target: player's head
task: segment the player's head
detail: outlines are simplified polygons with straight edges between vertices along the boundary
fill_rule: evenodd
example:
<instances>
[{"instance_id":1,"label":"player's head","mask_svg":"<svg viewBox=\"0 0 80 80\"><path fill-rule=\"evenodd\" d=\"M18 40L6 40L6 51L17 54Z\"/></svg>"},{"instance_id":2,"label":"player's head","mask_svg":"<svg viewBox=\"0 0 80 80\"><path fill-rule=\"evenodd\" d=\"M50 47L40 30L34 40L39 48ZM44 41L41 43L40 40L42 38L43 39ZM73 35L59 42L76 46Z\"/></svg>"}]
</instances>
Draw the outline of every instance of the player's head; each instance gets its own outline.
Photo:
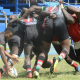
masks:
<instances>
[{"instance_id":1,"label":"player's head","mask_svg":"<svg viewBox=\"0 0 80 80\"><path fill-rule=\"evenodd\" d=\"M9 20L15 19L14 18L18 15L11 15L10 17L9 15Z\"/></svg>"},{"instance_id":2,"label":"player's head","mask_svg":"<svg viewBox=\"0 0 80 80\"><path fill-rule=\"evenodd\" d=\"M38 2L35 1L31 1L30 7L34 6L34 5L38 6Z\"/></svg>"},{"instance_id":3,"label":"player's head","mask_svg":"<svg viewBox=\"0 0 80 80\"><path fill-rule=\"evenodd\" d=\"M10 17L9 15L9 20L13 19L13 18L12 14Z\"/></svg>"},{"instance_id":4,"label":"player's head","mask_svg":"<svg viewBox=\"0 0 80 80\"><path fill-rule=\"evenodd\" d=\"M5 36L7 41L11 39L11 38L14 34L14 31L12 27L7 27L9 28L6 28L4 32L5 32Z\"/></svg>"}]
</instances>

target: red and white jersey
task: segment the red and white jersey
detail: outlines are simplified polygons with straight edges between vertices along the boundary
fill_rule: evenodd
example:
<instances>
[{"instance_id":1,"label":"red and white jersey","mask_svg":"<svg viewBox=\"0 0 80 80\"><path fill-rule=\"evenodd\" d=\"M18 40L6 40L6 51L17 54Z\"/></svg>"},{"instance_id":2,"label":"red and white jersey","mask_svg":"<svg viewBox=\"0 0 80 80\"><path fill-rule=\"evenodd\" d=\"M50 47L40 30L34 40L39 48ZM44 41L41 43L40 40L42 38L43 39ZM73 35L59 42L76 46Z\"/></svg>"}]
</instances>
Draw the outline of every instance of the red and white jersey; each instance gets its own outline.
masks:
<instances>
[{"instance_id":1,"label":"red and white jersey","mask_svg":"<svg viewBox=\"0 0 80 80\"><path fill-rule=\"evenodd\" d=\"M80 49L80 32L78 20L76 16L73 16L73 17L75 20L75 24L70 24L69 22L67 27L69 35L72 39L74 43L74 49ZM59 44L58 43L56 36L55 35L53 39L53 43Z\"/></svg>"},{"instance_id":2,"label":"red and white jersey","mask_svg":"<svg viewBox=\"0 0 80 80\"><path fill-rule=\"evenodd\" d=\"M80 41L80 32L78 20L76 17L72 17L75 19L75 24L71 24L69 23L67 27L69 35L72 39L75 43L76 42Z\"/></svg>"},{"instance_id":3,"label":"red and white jersey","mask_svg":"<svg viewBox=\"0 0 80 80\"><path fill-rule=\"evenodd\" d=\"M32 18L29 14L28 17L24 19L20 20L23 24L28 25L32 25L37 24L37 20L33 17Z\"/></svg>"},{"instance_id":4,"label":"red and white jersey","mask_svg":"<svg viewBox=\"0 0 80 80\"><path fill-rule=\"evenodd\" d=\"M59 4L55 4L57 5L51 7L47 7L46 6L45 11L50 11L48 12L56 14L57 18L58 17L64 18L64 16L62 12L61 8Z\"/></svg>"}]
</instances>

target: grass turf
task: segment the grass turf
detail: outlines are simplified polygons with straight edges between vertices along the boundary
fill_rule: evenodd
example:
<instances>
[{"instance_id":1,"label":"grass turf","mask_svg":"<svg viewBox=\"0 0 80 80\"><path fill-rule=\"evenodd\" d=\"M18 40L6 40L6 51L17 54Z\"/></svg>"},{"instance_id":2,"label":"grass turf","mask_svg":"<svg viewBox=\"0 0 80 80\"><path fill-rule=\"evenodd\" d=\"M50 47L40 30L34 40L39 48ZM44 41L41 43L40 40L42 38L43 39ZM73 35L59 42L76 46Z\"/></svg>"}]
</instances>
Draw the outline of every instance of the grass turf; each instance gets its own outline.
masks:
<instances>
[{"instance_id":1,"label":"grass turf","mask_svg":"<svg viewBox=\"0 0 80 80\"><path fill-rule=\"evenodd\" d=\"M58 64L57 68L57 72L53 74L50 74L50 71L49 73L50 69L48 68L45 69L41 68L39 74L40 72L40 75L38 79L37 80L80 80L80 74L74 75L75 71L75 69L66 63L65 60L63 60ZM18 73L18 77L14 79L16 80L35 80L37 79L32 78L34 79L30 79L26 78L26 70L23 69L24 59L25 58L21 57L19 58L20 62L17 64L13 66L17 69ZM9 76L7 75L8 76L4 75L3 76L2 80L15 80ZM31 67L33 67L35 61L35 57L34 57L31 62ZM57 57L57 55L53 55L49 55L49 59L51 59L55 56ZM3 65L3 63L0 58L0 67L4 66Z\"/></svg>"}]
</instances>

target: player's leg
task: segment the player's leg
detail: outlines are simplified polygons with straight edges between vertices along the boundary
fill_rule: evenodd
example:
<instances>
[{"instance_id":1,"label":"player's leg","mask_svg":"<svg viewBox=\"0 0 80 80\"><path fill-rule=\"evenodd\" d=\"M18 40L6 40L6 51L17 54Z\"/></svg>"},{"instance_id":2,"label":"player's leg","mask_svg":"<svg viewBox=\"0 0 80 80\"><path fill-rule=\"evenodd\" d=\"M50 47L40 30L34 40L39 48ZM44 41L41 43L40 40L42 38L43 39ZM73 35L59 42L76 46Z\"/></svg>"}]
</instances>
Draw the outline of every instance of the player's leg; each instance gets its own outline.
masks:
<instances>
[{"instance_id":1,"label":"player's leg","mask_svg":"<svg viewBox=\"0 0 80 80\"><path fill-rule=\"evenodd\" d=\"M77 49L75 50L76 54L77 57L79 62L80 62L80 49Z\"/></svg>"},{"instance_id":2,"label":"player's leg","mask_svg":"<svg viewBox=\"0 0 80 80\"><path fill-rule=\"evenodd\" d=\"M37 50L35 46L34 46L30 55L30 60L32 60L32 59L36 54L37 56Z\"/></svg>"},{"instance_id":3,"label":"player's leg","mask_svg":"<svg viewBox=\"0 0 80 80\"><path fill-rule=\"evenodd\" d=\"M60 53L60 54L56 60L55 56L53 59L53 64L50 69L50 71L52 74L57 66L58 62L59 62L63 59L65 59L68 54L70 50L70 46L69 37L67 30L66 24L65 23L61 18L57 17L54 19L53 20L54 28L55 34L57 38L60 43L62 50Z\"/></svg>"},{"instance_id":4,"label":"player's leg","mask_svg":"<svg viewBox=\"0 0 80 80\"><path fill-rule=\"evenodd\" d=\"M33 47L33 39L34 35L33 34L32 27L26 27L25 29L24 42L24 48L25 60L25 64L27 72L26 78L32 78L32 74L31 67L30 55L32 51Z\"/></svg>"},{"instance_id":5,"label":"player's leg","mask_svg":"<svg viewBox=\"0 0 80 80\"><path fill-rule=\"evenodd\" d=\"M46 25L48 27L45 27L45 31L43 35L46 35L42 38L44 38L43 45L40 53L38 58L36 68L34 72L34 77L37 78L38 78L40 68L44 62L46 58L47 53L48 54L52 40L54 35L53 32L53 26L52 19L48 20L47 18ZM38 75L37 76L37 74L38 74Z\"/></svg>"},{"instance_id":6,"label":"player's leg","mask_svg":"<svg viewBox=\"0 0 80 80\"><path fill-rule=\"evenodd\" d=\"M35 47L34 46L30 54L30 60L32 60L32 59L36 54L37 56L37 51ZM26 69L25 63L25 59L24 62L23 68ZM35 66L35 65L34 64L34 66Z\"/></svg>"},{"instance_id":7,"label":"player's leg","mask_svg":"<svg viewBox=\"0 0 80 80\"><path fill-rule=\"evenodd\" d=\"M48 55L46 55L46 57L43 64L42 63L42 68L48 68L52 65L53 61L48 59ZM36 60L34 66L32 70L32 74L33 73L37 64L37 62L40 52L39 50L43 47L41 46L40 46L35 49L37 49Z\"/></svg>"},{"instance_id":8,"label":"player's leg","mask_svg":"<svg viewBox=\"0 0 80 80\"><path fill-rule=\"evenodd\" d=\"M31 67L30 54L32 50L33 46L32 46L26 45L28 46L24 46L24 50L25 58L25 65L27 72L27 76L25 77L29 78L32 78L32 74Z\"/></svg>"},{"instance_id":9,"label":"player's leg","mask_svg":"<svg viewBox=\"0 0 80 80\"><path fill-rule=\"evenodd\" d=\"M68 54L65 59L67 63L75 68L75 71L79 71L79 66L72 60L76 58L76 55L74 53L74 48L73 50L72 46L70 46L70 54L69 52L70 56L72 53L72 56L70 57ZM60 53L62 49L60 44L57 44L52 42L53 45L58 54L60 54ZM74 58L73 59L71 58L73 56Z\"/></svg>"},{"instance_id":10,"label":"player's leg","mask_svg":"<svg viewBox=\"0 0 80 80\"><path fill-rule=\"evenodd\" d=\"M70 50L69 57L73 60L79 62L78 57L77 59L76 53L72 45L70 46Z\"/></svg>"},{"instance_id":11,"label":"player's leg","mask_svg":"<svg viewBox=\"0 0 80 80\"><path fill-rule=\"evenodd\" d=\"M74 67L76 72L80 72L79 70L79 66L74 61L80 62L79 61L76 55L73 46L70 46L70 52L68 55L65 59L67 63ZM73 60L75 60L73 61Z\"/></svg>"},{"instance_id":12,"label":"player's leg","mask_svg":"<svg viewBox=\"0 0 80 80\"><path fill-rule=\"evenodd\" d=\"M43 47L41 48L43 48L41 53L40 53L38 58L37 61L37 65L36 65L33 77L38 78L39 76L39 72L40 68L45 60L46 56L46 55L48 52L50 48L50 44L47 44L47 47L43 42L43 45L45 45L46 49L45 51ZM45 53L45 54L44 55L44 53Z\"/></svg>"}]
</instances>

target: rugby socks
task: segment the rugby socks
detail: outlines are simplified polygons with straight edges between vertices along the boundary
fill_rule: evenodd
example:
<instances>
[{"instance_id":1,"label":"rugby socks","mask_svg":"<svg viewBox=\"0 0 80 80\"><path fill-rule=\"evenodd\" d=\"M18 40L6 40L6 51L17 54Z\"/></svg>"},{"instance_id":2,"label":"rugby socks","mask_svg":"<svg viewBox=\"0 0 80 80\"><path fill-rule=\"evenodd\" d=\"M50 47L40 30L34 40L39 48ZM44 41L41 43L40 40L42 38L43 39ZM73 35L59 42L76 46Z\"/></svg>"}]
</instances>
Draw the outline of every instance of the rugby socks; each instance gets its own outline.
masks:
<instances>
[{"instance_id":1,"label":"rugby socks","mask_svg":"<svg viewBox=\"0 0 80 80\"><path fill-rule=\"evenodd\" d=\"M46 64L41 66L44 68L50 68L53 63L53 60L50 60L48 59Z\"/></svg>"},{"instance_id":2,"label":"rugby socks","mask_svg":"<svg viewBox=\"0 0 80 80\"><path fill-rule=\"evenodd\" d=\"M26 66L27 74L28 76L30 72L31 73L32 73L31 68L31 66L29 65Z\"/></svg>"},{"instance_id":3,"label":"rugby socks","mask_svg":"<svg viewBox=\"0 0 80 80\"><path fill-rule=\"evenodd\" d=\"M5 71L1 68L0 67L1 74Z\"/></svg>"},{"instance_id":4,"label":"rugby socks","mask_svg":"<svg viewBox=\"0 0 80 80\"><path fill-rule=\"evenodd\" d=\"M73 66L77 72L78 70L79 72L79 66L73 61L72 60L71 66Z\"/></svg>"},{"instance_id":5,"label":"rugby socks","mask_svg":"<svg viewBox=\"0 0 80 80\"><path fill-rule=\"evenodd\" d=\"M34 68L38 65L34 65L34 67L32 68Z\"/></svg>"},{"instance_id":6,"label":"rugby socks","mask_svg":"<svg viewBox=\"0 0 80 80\"><path fill-rule=\"evenodd\" d=\"M35 70L36 66L35 64L33 68L32 67L32 72L34 68Z\"/></svg>"},{"instance_id":7,"label":"rugby socks","mask_svg":"<svg viewBox=\"0 0 80 80\"><path fill-rule=\"evenodd\" d=\"M32 69L32 76L35 70L36 65L34 65L34 67Z\"/></svg>"},{"instance_id":8,"label":"rugby socks","mask_svg":"<svg viewBox=\"0 0 80 80\"><path fill-rule=\"evenodd\" d=\"M1 69L0 67L1 74L5 72L6 71L5 67L6 68L4 65Z\"/></svg>"},{"instance_id":9,"label":"rugby socks","mask_svg":"<svg viewBox=\"0 0 80 80\"><path fill-rule=\"evenodd\" d=\"M53 60L49 60L48 58L46 68L48 68L53 64ZM32 68L34 68L38 65L34 65L34 67Z\"/></svg>"},{"instance_id":10,"label":"rugby socks","mask_svg":"<svg viewBox=\"0 0 80 80\"><path fill-rule=\"evenodd\" d=\"M35 67L36 71L40 72L39 71L39 70L43 63L45 59L45 57L41 56L40 55L37 62L37 66Z\"/></svg>"},{"instance_id":11,"label":"rugby socks","mask_svg":"<svg viewBox=\"0 0 80 80\"><path fill-rule=\"evenodd\" d=\"M66 50L62 50L62 51L58 57L58 61L60 61L65 58L67 57L65 56L69 54L68 53Z\"/></svg>"},{"instance_id":12,"label":"rugby socks","mask_svg":"<svg viewBox=\"0 0 80 80\"><path fill-rule=\"evenodd\" d=\"M78 67L78 65L73 61L72 60L71 66L76 67Z\"/></svg>"},{"instance_id":13,"label":"rugby socks","mask_svg":"<svg viewBox=\"0 0 80 80\"><path fill-rule=\"evenodd\" d=\"M52 67L50 66L53 64L53 60L49 60L48 58L46 68Z\"/></svg>"},{"instance_id":14,"label":"rugby socks","mask_svg":"<svg viewBox=\"0 0 80 80\"><path fill-rule=\"evenodd\" d=\"M54 60L49 60L48 58L47 63L51 63L52 65L53 61Z\"/></svg>"}]
</instances>

